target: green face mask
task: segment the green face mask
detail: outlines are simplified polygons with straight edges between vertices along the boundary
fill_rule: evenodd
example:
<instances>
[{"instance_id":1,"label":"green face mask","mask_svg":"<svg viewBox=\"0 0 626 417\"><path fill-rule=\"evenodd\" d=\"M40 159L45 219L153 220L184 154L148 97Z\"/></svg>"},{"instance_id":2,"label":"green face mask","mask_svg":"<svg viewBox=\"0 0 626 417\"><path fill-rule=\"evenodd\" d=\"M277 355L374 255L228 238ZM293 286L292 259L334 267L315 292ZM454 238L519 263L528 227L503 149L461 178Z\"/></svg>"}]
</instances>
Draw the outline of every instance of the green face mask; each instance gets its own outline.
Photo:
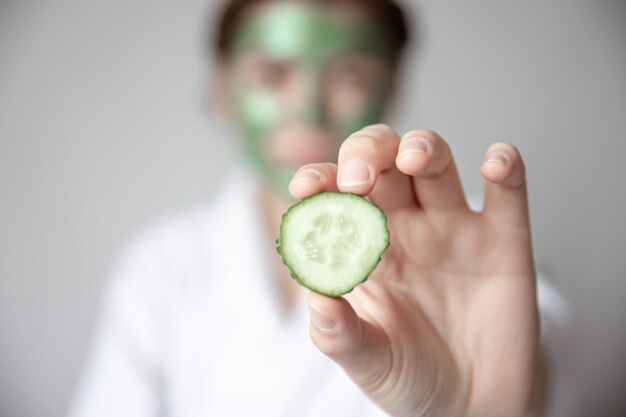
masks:
<instances>
[{"instance_id":1,"label":"green face mask","mask_svg":"<svg viewBox=\"0 0 626 417\"><path fill-rule=\"evenodd\" d=\"M303 109L296 110L287 107L274 92L263 88L246 88L235 76L230 89L236 107L237 121L241 127L241 135L248 158L268 181L287 194L287 186L297 167L283 167L268 156L268 138L274 130L285 124L296 120L300 123L322 125L330 129L340 142L355 131L380 120L386 91L382 81L380 87L369 93L367 103L348 118L338 121L332 126L327 126L322 94L323 79L326 66L331 60L348 54L361 53L370 54L386 58L385 52L386 40L372 25L348 23L331 15L318 7L283 3L277 3L269 6L259 15L244 23L235 35L231 48L233 58L250 51L259 52L274 60L294 63L305 74L313 92Z\"/></svg>"}]
</instances>

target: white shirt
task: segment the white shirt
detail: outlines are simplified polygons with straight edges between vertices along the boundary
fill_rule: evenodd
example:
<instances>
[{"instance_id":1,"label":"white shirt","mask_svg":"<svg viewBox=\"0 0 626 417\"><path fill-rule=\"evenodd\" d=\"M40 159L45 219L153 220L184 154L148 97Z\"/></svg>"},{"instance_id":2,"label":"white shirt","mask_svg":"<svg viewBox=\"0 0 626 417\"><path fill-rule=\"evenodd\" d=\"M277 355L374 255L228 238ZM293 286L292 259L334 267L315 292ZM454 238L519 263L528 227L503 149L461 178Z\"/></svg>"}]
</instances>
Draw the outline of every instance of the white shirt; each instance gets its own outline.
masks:
<instances>
[{"instance_id":1,"label":"white shirt","mask_svg":"<svg viewBox=\"0 0 626 417\"><path fill-rule=\"evenodd\" d=\"M271 242L264 241L259 209L253 197L255 184L241 169L229 178L211 202L164 220L142 234L127 246L111 280L92 352L70 414L74 417L183 417L234 416L311 417L315 416L370 417L386 415L358 389L339 367L317 350L308 337L308 316L303 299L291 313L283 311L268 263ZM558 294L541 283L539 300L542 312L547 311L559 320L566 308ZM554 410L550 415L567 415Z\"/></svg>"}]
</instances>

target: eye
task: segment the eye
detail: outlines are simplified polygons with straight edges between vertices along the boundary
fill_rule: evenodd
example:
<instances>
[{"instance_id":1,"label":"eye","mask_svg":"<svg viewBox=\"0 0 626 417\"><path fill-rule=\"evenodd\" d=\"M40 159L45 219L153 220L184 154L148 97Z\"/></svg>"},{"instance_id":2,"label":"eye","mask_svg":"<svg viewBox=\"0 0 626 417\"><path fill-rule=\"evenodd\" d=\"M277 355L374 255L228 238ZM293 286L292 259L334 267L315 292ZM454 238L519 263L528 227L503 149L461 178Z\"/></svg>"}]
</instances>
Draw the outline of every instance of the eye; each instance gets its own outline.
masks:
<instances>
[{"instance_id":1,"label":"eye","mask_svg":"<svg viewBox=\"0 0 626 417\"><path fill-rule=\"evenodd\" d=\"M263 62L258 64L257 68L254 69L257 74L257 80L262 86L274 89L282 86L288 81L289 75L289 69L286 64L274 62Z\"/></svg>"},{"instance_id":2,"label":"eye","mask_svg":"<svg viewBox=\"0 0 626 417\"><path fill-rule=\"evenodd\" d=\"M367 75L359 66L352 63L339 65L332 69L330 73L332 83L339 87L361 87L367 84Z\"/></svg>"},{"instance_id":3,"label":"eye","mask_svg":"<svg viewBox=\"0 0 626 417\"><path fill-rule=\"evenodd\" d=\"M337 88L356 90L369 90L373 88L377 88L384 81L386 70L386 65L384 60L377 56L365 54L354 54L341 57L333 61L328 68L328 74L330 83Z\"/></svg>"}]
</instances>

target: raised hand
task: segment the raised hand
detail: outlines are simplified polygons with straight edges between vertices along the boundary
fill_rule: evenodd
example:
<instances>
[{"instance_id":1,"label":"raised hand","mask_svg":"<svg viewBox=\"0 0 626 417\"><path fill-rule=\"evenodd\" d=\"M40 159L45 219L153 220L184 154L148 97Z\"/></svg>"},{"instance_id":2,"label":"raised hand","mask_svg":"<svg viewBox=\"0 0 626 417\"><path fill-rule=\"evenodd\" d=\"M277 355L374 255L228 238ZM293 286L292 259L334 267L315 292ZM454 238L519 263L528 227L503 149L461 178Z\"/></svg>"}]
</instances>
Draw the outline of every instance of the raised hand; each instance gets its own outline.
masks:
<instances>
[{"instance_id":1,"label":"raised hand","mask_svg":"<svg viewBox=\"0 0 626 417\"><path fill-rule=\"evenodd\" d=\"M339 153L338 165L327 163L305 165L296 173L290 185L291 194L300 199L322 191L339 190L365 195L385 211L392 240L380 263L368 281L343 298L331 298L309 292L308 301L311 314L310 336L319 349L343 367L350 377L375 401L393 416L522 416L528 413L533 403L533 388L537 374L539 325L524 168L520 154L514 146L503 143L492 144L480 169L487 182L484 210L478 214L468 208L450 148L440 136L428 129L408 132L402 139L387 125L373 125L355 133L344 142Z\"/></svg>"}]
</instances>

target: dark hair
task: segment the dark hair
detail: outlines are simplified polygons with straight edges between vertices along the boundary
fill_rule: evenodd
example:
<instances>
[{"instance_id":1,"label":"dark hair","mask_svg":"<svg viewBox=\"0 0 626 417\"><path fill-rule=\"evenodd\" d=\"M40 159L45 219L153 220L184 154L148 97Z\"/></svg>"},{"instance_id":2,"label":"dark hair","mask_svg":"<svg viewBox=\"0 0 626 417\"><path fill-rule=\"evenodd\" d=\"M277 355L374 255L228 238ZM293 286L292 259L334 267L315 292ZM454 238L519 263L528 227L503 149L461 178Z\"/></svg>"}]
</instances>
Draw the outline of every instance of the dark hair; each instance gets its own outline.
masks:
<instances>
[{"instance_id":1,"label":"dark hair","mask_svg":"<svg viewBox=\"0 0 626 417\"><path fill-rule=\"evenodd\" d=\"M369 14L374 23L382 29L388 37L391 55L394 61L398 60L409 38L405 17L400 7L392 0L306 0L306 2L317 4L331 5L341 3L352 2L364 8ZM273 1L274 0L228 0L223 7L215 32L211 34L215 51L219 57L224 58L228 57L230 44L242 16L252 7Z\"/></svg>"}]
</instances>

